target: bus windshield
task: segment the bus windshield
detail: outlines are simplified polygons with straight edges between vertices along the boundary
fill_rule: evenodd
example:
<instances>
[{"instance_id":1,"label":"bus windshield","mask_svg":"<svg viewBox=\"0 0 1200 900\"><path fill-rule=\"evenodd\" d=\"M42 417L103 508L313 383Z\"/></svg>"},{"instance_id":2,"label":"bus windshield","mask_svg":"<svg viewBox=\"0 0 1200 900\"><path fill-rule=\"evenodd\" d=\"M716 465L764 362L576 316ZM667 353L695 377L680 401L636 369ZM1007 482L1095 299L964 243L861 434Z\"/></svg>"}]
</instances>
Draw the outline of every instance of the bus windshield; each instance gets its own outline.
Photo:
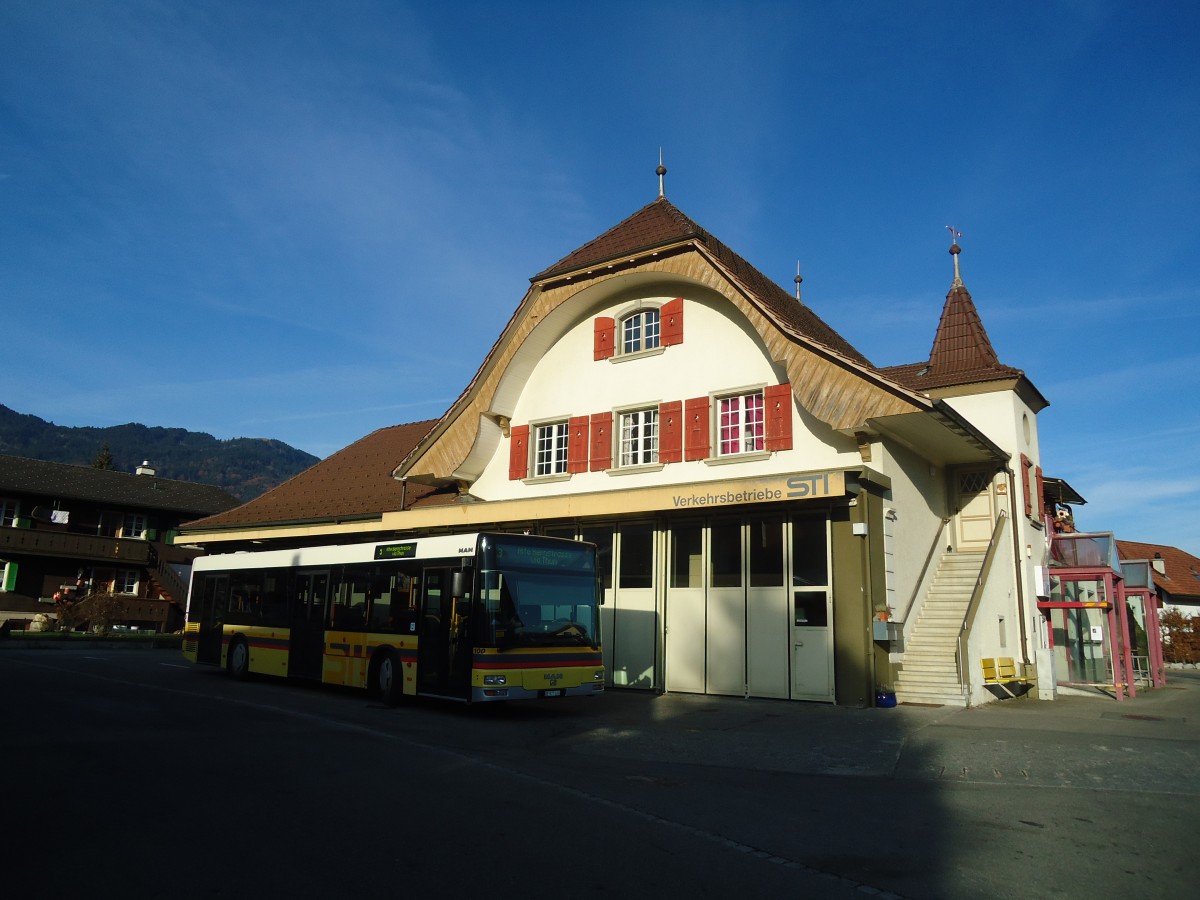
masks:
<instances>
[{"instance_id":1,"label":"bus windshield","mask_svg":"<svg viewBox=\"0 0 1200 900\"><path fill-rule=\"evenodd\" d=\"M598 646L600 637L596 605L595 548L589 544L561 542L534 547L506 545L501 536L489 537L481 552L480 601L484 614L478 618L482 633L476 633L476 644L503 648L525 646Z\"/></svg>"}]
</instances>

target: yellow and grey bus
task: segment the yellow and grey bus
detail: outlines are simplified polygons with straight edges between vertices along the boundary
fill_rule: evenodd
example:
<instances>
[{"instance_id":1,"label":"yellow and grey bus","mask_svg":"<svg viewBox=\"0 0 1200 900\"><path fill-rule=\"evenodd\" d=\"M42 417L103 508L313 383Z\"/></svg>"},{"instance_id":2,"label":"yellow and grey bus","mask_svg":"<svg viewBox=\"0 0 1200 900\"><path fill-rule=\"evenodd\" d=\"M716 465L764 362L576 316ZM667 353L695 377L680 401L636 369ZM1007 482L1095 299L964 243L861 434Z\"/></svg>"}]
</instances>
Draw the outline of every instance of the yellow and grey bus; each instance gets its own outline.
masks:
<instances>
[{"instance_id":1,"label":"yellow and grey bus","mask_svg":"<svg viewBox=\"0 0 1200 900\"><path fill-rule=\"evenodd\" d=\"M582 542L520 534L476 533L414 537L381 542L201 556L194 562L183 645L184 656L195 663L221 666L239 680L256 673L367 689L389 704L418 695L472 702L596 695L604 690L595 545Z\"/></svg>"}]
</instances>

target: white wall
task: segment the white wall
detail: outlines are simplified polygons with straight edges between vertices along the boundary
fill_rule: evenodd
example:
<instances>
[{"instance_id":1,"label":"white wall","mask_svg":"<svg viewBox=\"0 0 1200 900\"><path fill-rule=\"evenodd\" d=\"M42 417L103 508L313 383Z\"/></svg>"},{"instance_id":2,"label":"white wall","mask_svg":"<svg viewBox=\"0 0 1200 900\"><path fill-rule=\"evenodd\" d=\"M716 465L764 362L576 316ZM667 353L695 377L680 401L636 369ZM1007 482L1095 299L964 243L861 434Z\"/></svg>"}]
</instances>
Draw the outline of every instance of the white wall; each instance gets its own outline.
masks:
<instances>
[{"instance_id":1,"label":"white wall","mask_svg":"<svg viewBox=\"0 0 1200 900\"><path fill-rule=\"evenodd\" d=\"M1036 467L1041 465L1037 416L1015 392L1006 390L946 399L949 403L999 446L1011 454L1009 465L1013 474L1008 497L1000 497L1011 520L993 565L992 574L977 616L971 639L971 658L1010 656L1021 662L1018 616L1023 613L1028 657L1031 661L1039 644L1040 617L1036 608L1039 585L1034 575L1035 566L1044 565L1048 546L1048 535L1040 526L1041 514L1035 495L1032 519L1025 516L1021 454L1025 454ZM1011 578L1004 577L1004 572L1015 572L1021 583L1022 611L1018 611L1017 589ZM1003 616L1008 634L1007 647L999 647L999 620ZM982 675L972 671L972 683L981 689Z\"/></svg>"},{"instance_id":2,"label":"white wall","mask_svg":"<svg viewBox=\"0 0 1200 900\"><path fill-rule=\"evenodd\" d=\"M695 285L684 292L684 341L652 355L597 361L593 359L594 319L598 316L618 317L639 301L661 305L681 294L664 294L651 288L581 309L557 340L545 341L529 336L534 346L546 346L518 391L511 414L512 425L647 406L705 396L713 392L774 385L787 377L783 368L770 359L758 335L724 297ZM524 482L509 480L509 440L503 440L472 487L473 495L489 500L582 493L658 485L702 482L849 466L860 462L853 440L835 432L793 406L793 450L721 465L697 461L666 464L660 470L614 474L603 472L576 473L568 479ZM549 320L538 328L558 329L562 326ZM512 396L513 384L501 388Z\"/></svg>"},{"instance_id":3,"label":"white wall","mask_svg":"<svg viewBox=\"0 0 1200 900\"><path fill-rule=\"evenodd\" d=\"M898 604L892 613L901 621L915 621L922 597L918 597L910 610L908 606L933 541L941 527L941 518L947 514L945 469L935 466L908 448L885 441L873 445L872 464L891 479L891 492L884 505L896 511L895 544L895 598ZM936 551L931 567L935 569L939 555Z\"/></svg>"}]
</instances>

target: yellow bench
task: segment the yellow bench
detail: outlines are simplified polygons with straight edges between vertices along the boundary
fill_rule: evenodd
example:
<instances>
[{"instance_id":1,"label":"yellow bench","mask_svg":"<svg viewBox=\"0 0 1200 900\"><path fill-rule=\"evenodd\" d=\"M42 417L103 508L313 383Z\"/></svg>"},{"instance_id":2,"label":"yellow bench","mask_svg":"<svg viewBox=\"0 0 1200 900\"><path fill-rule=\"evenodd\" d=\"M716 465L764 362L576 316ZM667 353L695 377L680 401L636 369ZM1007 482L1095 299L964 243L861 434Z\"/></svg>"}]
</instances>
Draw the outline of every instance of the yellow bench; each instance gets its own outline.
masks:
<instances>
[{"instance_id":1,"label":"yellow bench","mask_svg":"<svg viewBox=\"0 0 1200 900\"><path fill-rule=\"evenodd\" d=\"M1018 673L1013 657L1002 657L1000 658L985 658L981 659L984 683L994 695L1000 698L1019 696L1027 692L1030 688L1029 679Z\"/></svg>"},{"instance_id":2,"label":"yellow bench","mask_svg":"<svg viewBox=\"0 0 1200 900\"><path fill-rule=\"evenodd\" d=\"M981 663L985 683L1004 683L1023 680L1017 676L1014 659L1010 657L1000 658L982 658Z\"/></svg>"}]
</instances>

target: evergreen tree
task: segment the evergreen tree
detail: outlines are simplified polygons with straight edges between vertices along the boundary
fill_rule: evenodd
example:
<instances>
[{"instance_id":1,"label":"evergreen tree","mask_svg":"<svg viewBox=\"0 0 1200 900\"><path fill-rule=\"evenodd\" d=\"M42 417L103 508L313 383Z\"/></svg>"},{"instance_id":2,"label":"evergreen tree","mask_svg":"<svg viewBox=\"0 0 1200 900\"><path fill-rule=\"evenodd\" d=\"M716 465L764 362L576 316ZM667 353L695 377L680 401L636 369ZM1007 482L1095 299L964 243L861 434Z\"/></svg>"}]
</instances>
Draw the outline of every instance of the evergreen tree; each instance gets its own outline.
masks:
<instances>
[{"instance_id":1,"label":"evergreen tree","mask_svg":"<svg viewBox=\"0 0 1200 900\"><path fill-rule=\"evenodd\" d=\"M91 463L92 468L104 470L114 470L114 460L107 443L103 443L99 452Z\"/></svg>"}]
</instances>

